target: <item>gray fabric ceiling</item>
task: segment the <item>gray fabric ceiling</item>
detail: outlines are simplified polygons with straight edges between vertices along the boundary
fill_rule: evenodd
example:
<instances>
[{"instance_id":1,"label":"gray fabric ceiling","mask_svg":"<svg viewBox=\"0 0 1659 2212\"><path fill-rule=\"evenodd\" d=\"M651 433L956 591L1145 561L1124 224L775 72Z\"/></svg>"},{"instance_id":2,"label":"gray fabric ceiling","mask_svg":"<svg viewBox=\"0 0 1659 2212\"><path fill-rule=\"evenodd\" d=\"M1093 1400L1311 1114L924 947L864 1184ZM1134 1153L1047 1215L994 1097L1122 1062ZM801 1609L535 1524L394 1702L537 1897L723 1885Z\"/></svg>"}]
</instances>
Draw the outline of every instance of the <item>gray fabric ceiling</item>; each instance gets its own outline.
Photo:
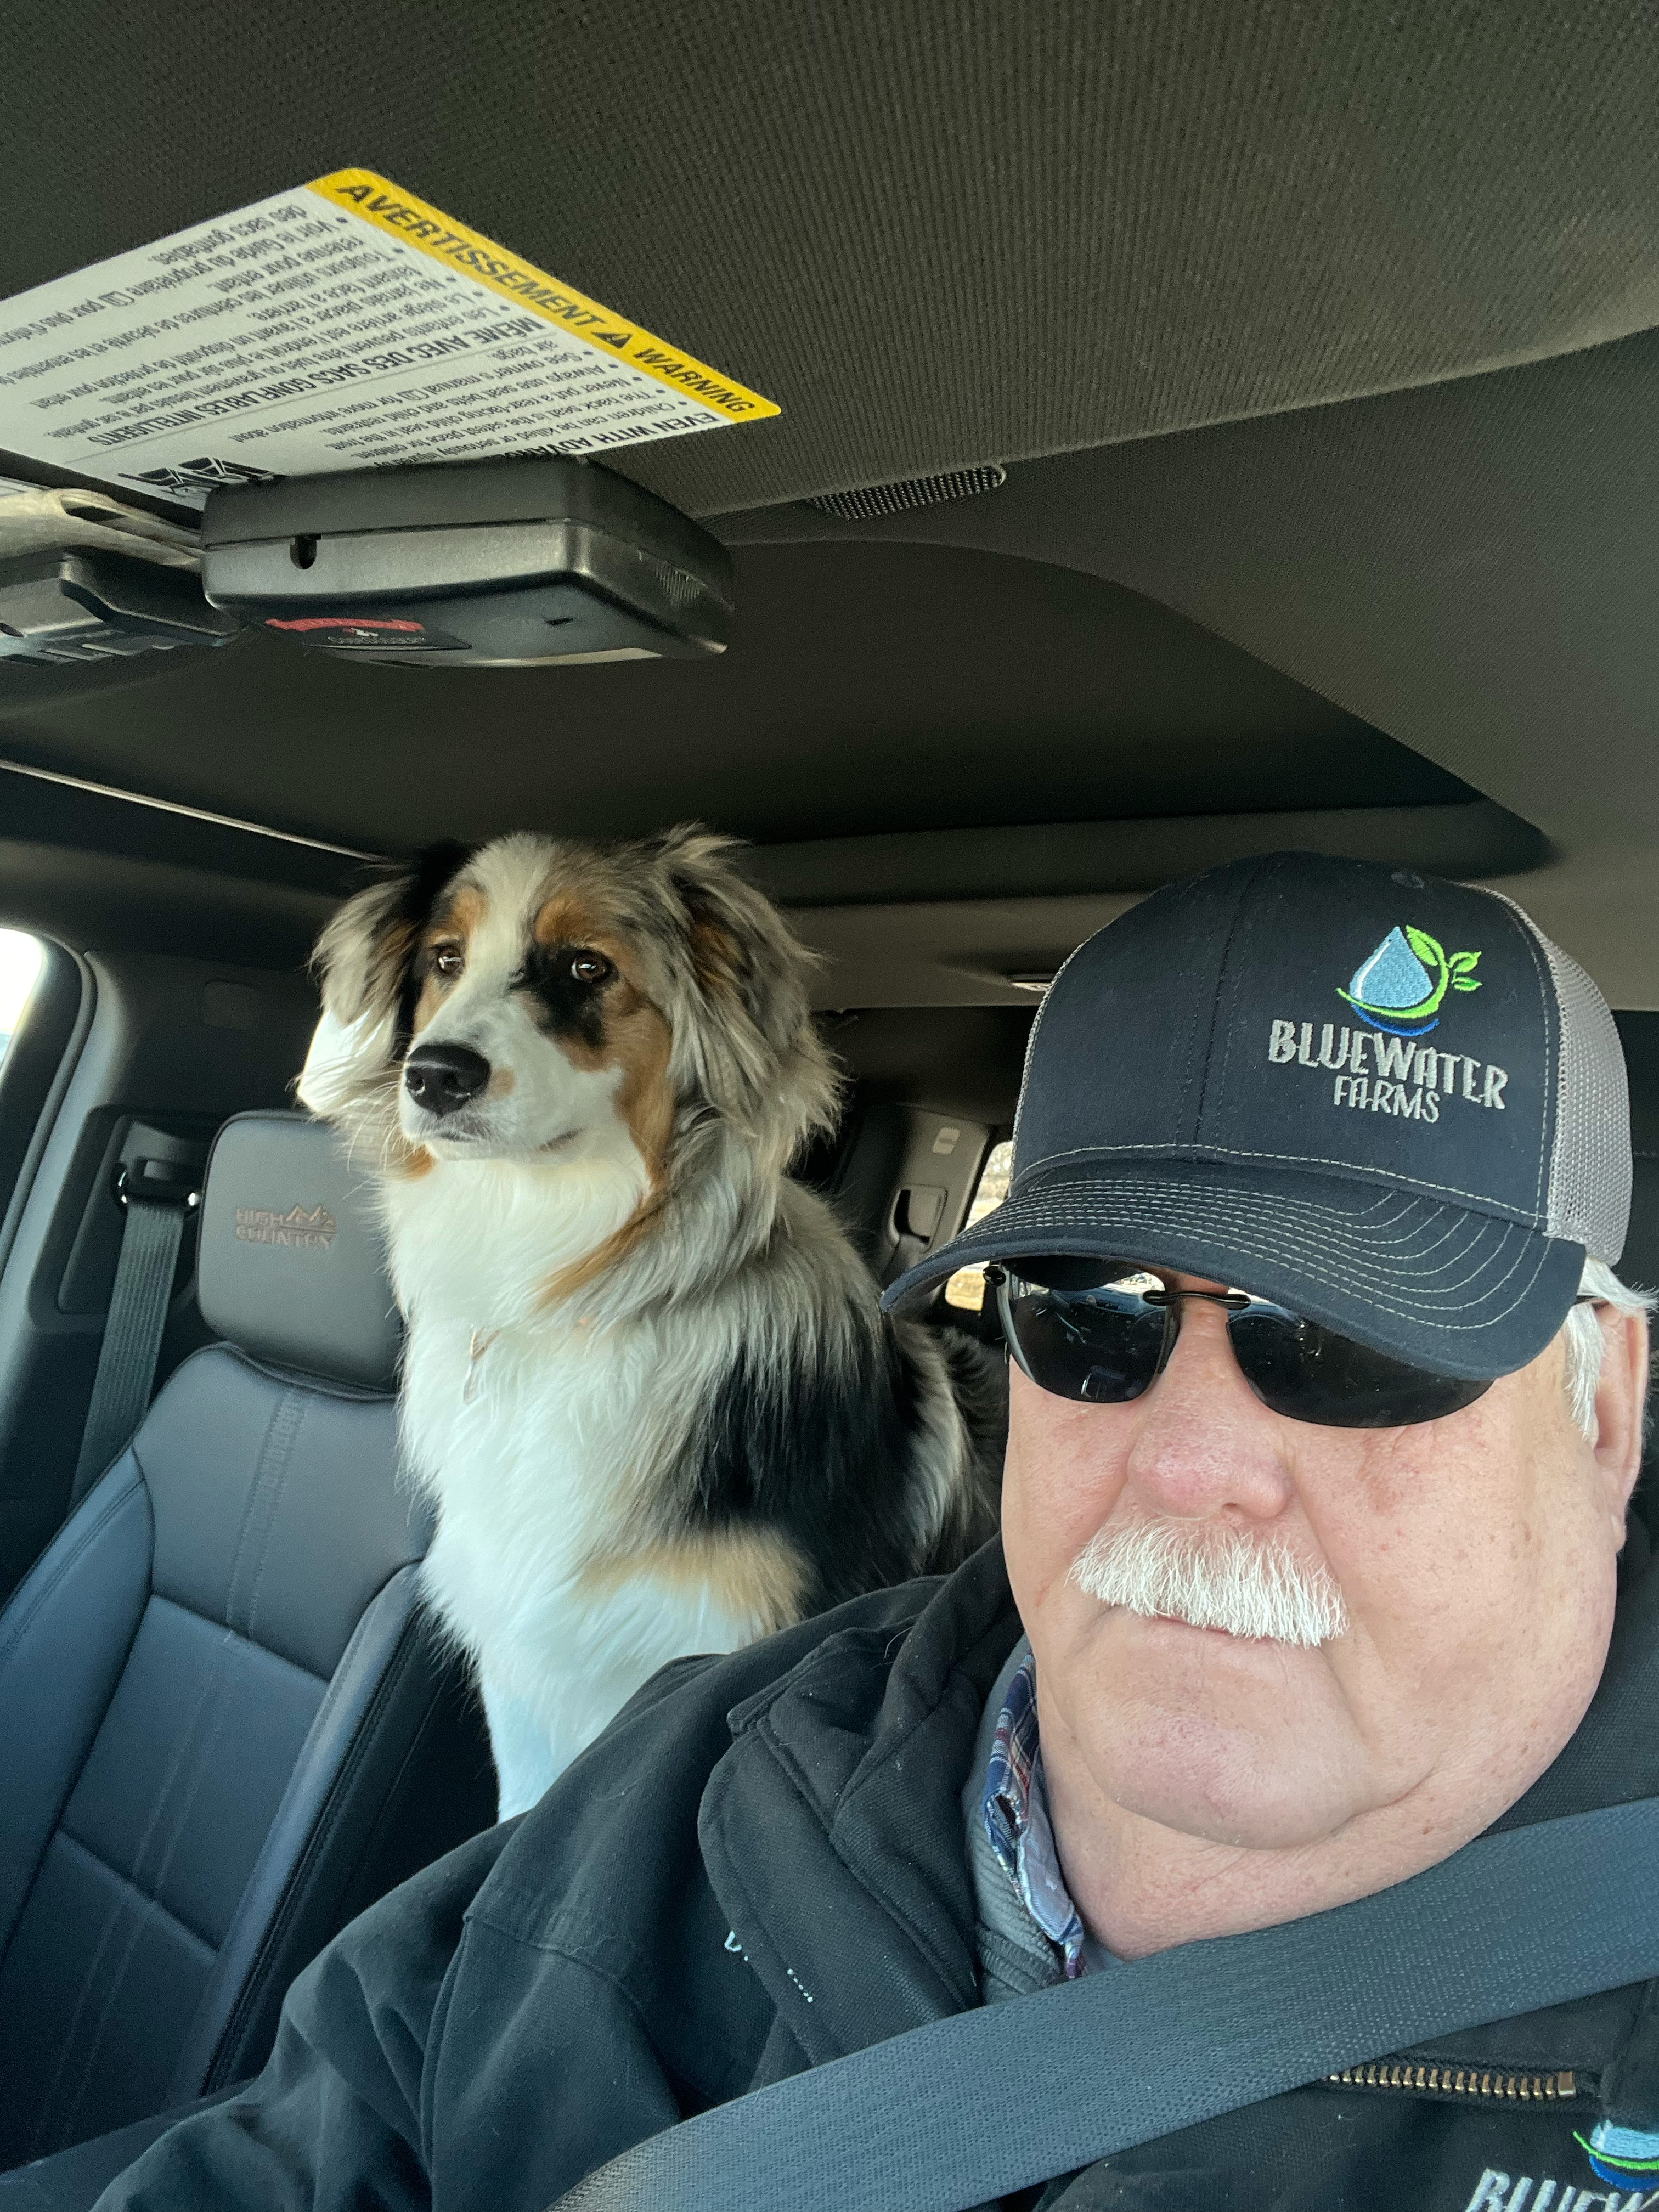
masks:
<instances>
[{"instance_id":1,"label":"gray fabric ceiling","mask_svg":"<svg viewBox=\"0 0 1659 2212\"><path fill-rule=\"evenodd\" d=\"M1413 385L1585 346L1659 323L1659 45L1649 6L1471 0L718 0L695 9L657 0L390 0L369 11L290 0L230 9L201 0L91 0L60 9L6 0L0 295L349 163L368 164L781 404L778 421L633 451L620 465L694 512L716 512L983 459L1006 460Z\"/></svg>"},{"instance_id":2,"label":"gray fabric ceiling","mask_svg":"<svg viewBox=\"0 0 1659 2212\"><path fill-rule=\"evenodd\" d=\"M348 162L367 162L781 402L778 421L631 452L618 465L716 525L740 550L745 604L740 646L721 670L552 672L470 679L277 659L259 640L151 675L4 677L0 751L363 843L396 843L431 821L615 827L694 810L782 839L1051 819L1458 799L1457 778L1509 813L1455 807L1543 920L1624 1004L1659 1006L1659 25L1648 6L1072 0L724 4L391 5L356 16L306 0L229 11L185 0L50 9L0 0L7 57L0 155L2 294ZM1085 899L978 912L944 897L858 916L867 967L904 940L948 994L1088 924ZM991 459L1014 464L1002 490L858 526L790 504L810 494ZM967 845L930 863L932 882L960 883Z\"/></svg>"},{"instance_id":3,"label":"gray fabric ceiling","mask_svg":"<svg viewBox=\"0 0 1659 2212\"><path fill-rule=\"evenodd\" d=\"M1417 392L1027 465L985 499L853 526L799 508L729 519L723 527L739 543L839 534L996 544L1114 578L1183 611L1454 770L1551 840L1553 862L1513 886L1540 919L1589 965L1618 1004L1659 1006L1659 331L1547 363Z\"/></svg>"}]
</instances>

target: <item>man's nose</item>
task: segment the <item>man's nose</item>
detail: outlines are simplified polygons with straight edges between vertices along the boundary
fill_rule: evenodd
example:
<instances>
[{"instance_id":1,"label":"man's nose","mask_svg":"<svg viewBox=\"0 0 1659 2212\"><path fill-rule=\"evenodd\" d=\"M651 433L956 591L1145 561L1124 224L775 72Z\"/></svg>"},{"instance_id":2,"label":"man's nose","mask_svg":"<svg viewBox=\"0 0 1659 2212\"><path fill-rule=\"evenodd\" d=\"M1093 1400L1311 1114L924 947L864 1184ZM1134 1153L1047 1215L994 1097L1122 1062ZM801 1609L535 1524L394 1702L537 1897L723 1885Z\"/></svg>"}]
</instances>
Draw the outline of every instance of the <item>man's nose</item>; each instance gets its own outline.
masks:
<instances>
[{"instance_id":1,"label":"man's nose","mask_svg":"<svg viewBox=\"0 0 1659 2212\"><path fill-rule=\"evenodd\" d=\"M484 1091L492 1071L489 1060L477 1051L460 1044L438 1043L419 1047L407 1058L404 1084L411 1098L424 1109L440 1117L451 1114Z\"/></svg>"},{"instance_id":2,"label":"man's nose","mask_svg":"<svg viewBox=\"0 0 1659 2212\"><path fill-rule=\"evenodd\" d=\"M1291 1492L1289 1469L1281 1457L1280 1422L1255 1399L1234 1358L1221 1312L1193 1301L1182 1310L1180 1332L1166 1367L1139 1404L1141 1420L1128 1459L1128 1472L1157 1512L1205 1519L1231 1507L1249 1516L1269 1518L1282 1510Z\"/></svg>"}]
</instances>

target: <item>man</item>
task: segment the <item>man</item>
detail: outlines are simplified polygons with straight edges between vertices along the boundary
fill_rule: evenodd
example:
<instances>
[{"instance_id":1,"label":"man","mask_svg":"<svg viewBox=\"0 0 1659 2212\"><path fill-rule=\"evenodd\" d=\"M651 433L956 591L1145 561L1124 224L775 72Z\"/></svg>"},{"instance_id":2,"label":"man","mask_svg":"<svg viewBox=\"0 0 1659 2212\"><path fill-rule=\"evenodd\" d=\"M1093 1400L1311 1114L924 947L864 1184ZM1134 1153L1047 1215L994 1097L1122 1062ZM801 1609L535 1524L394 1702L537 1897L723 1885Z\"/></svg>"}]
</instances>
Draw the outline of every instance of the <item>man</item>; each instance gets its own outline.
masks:
<instances>
[{"instance_id":1,"label":"man","mask_svg":"<svg viewBox=\"0 0 1659 2212\"><path fill-rule=\"evenodd\" d=\"M1295 854L1242 862L1154 895L1073 956L1045 1002L1027 1063L1008 1202L889 1293L922 1303L957 1265L988 1262L1014 1361L1003 1541L955 1577L868 1598L727 1659L685 1661L656 1679L532 1814L433 1868L349 1928L295 1987L270 2066L244 2095L174 2130L111 2189L106 2206L544 2208L604 2160L689 2113L939 2015L1191 1941L1311 1914L1409 1878L1484 1832L1659 1789L1659 1646L1645 1534L1626 1514L1641 1455L1647 1352L1644 1303L1613 1278L1630 1199L1629 1127L1616 1032L1595 988L1506 901L1406 872ZM1636 1988L1482 2028L1182 2132L1054 2185L1045 2206L1629 2212L1659 2140L1659 2010Z\"/></svg>"}]
</instances>

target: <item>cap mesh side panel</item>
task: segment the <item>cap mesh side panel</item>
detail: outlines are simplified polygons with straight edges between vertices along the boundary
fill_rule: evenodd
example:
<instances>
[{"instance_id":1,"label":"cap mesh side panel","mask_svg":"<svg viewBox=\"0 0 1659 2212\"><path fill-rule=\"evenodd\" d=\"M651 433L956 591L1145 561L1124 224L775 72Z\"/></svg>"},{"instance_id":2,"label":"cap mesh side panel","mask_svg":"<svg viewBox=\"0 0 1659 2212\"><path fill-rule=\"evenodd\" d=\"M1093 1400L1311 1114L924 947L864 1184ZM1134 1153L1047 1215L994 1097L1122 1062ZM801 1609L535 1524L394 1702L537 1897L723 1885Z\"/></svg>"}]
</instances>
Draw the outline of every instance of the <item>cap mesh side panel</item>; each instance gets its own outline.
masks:
<instances>
[{"instance_id":1,"label":"cap mesh side panel","mask_svg":"<svg viewBox=\"0 0 1659 2212\"><path fill-rule=\"evenodd\" d=\"M1586 972L1540 932L1534 932L1549 963L1559 1012L1560 1047L1555 1132L1546 1203L1546 1234L1583 1245L1590 1256L1614 1263L1622 1250L1628 1225L1632 1177L1627 1079L1618 1033L1606 1001Z\"/></svg>"}]
</instances>

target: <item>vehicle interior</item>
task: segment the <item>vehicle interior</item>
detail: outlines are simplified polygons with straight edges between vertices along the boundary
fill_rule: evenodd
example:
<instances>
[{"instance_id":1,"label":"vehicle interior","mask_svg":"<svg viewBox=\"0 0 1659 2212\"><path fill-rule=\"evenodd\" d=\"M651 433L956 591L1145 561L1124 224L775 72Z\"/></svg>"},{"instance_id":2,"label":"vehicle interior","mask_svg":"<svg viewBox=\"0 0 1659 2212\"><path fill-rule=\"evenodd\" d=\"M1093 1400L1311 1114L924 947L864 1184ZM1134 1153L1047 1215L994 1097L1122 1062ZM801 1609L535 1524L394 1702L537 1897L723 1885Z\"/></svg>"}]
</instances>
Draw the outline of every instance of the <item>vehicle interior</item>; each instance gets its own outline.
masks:
<instances>
[{"instance_id":1,"label":"vehicle interior","mask_svg":"<svg viewBox=\"0 0 1659 2212\"><path fill-rule=\"evenodd\" d=\"M89 3L74 11L7 8L0 300L359 161L775 399L772 419L617 448L602 465L690 515L731 551L736 625L718 659L477 670L358 663L246 628L221 646L64 665L0 658L0 1602L54 1560L35 1639L0 1656L0 2169L89 2142L112 2173L170 2112L258 2071L287 1982L362 1904L493 1818L485 1739L457 1664L422 1634L412 1583L427 1533L395 1474L396 1327L362 1206L342 1184L329 1212L362 1253L349 1308L321 1315L213 1229L249 1206L259 1164L313 1142L292 1092L319 1011L307 960L319 929L370 864L519 829L609 839L696 819L747 843L744 866L820 955L818 1018L848 1079L840 1127L797 1171L830 1192L884 1282L1000 1194L1028 1031L1070 949L1157 885L1237 856L1287 847L1389 861L1501 889L1589 971L1617 1012L1632 1087L1638 1182L1626 1278L1659 1285L1659 42L1636 9L1169 4L996 9L495 0L352 17L298 0L237 13ZM156 1379L195 1378L153 1412L93 1545L64 1534L93 1480L82 1449L124 1237L121 1176L150 1161L203 1192L181 1234ZM0 479L76 493L94 478L0 449ZM975 1282L952 1285L939 1322L984 1327ZM127 503L190 532L195 511L134 488Z\"/></svg>"}]
</instances>

